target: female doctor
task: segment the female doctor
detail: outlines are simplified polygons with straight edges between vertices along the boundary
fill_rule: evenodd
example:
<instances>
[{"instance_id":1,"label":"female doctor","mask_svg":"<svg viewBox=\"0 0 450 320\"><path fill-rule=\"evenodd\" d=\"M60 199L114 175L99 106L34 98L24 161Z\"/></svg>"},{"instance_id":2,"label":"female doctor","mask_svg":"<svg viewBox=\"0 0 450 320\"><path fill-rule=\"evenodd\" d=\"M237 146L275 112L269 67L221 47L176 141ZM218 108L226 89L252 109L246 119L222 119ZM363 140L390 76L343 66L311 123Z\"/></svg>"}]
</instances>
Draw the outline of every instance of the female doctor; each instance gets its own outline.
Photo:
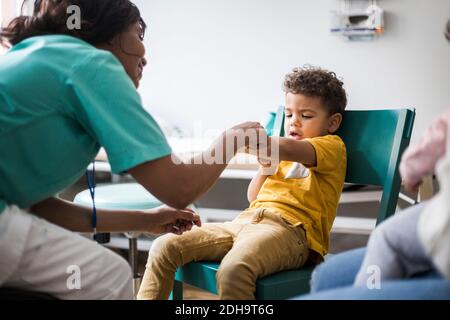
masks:
<instances>
[{"instance_id":1,"label":"female doctor","mask_svg":"<svg viewBox=\"0 0 450 320\"><path fill-rule=\"evenodd\" d=\"M54 197L57 192L79 180L102 146L106 149L114 174L127 171L152 194L168 205L154 210L129 212L97 210L97 232L143 231L157 234L169 232L181 233L200 223L199 217L185 207L210 188L226 167L226 161L221 164L180 165L155 121L143 108L137 90L146 63L143 41L146 26L137 7L128 0L36 0L33 16L19 16L0 32L1 43L11 48L0 60L0 286L47 293L61 299L132 299L132 285L130 268L122 258L99 245L72 232L93 232L92 214L91 209L78 206ZM205 152L210 153L232 135L242 135L251 130L264 131L258 123L248 122L228 130ZM76 5L81 11L81 28L69 28L67 11L70 5ZM74 267L80 272L80 287L73 288L67 283ZM246 146L237 144L233 147L232 156Z\"/></svg>"}]
</instances>

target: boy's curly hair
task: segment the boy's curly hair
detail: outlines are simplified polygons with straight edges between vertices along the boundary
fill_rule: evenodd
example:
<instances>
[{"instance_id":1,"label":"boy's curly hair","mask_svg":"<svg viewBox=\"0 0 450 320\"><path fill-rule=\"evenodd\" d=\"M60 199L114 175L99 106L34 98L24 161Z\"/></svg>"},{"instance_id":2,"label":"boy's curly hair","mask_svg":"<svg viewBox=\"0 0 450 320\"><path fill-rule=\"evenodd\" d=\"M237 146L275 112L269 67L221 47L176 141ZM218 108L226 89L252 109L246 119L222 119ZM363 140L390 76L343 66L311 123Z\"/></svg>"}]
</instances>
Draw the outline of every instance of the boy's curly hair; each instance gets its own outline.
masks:
<instances>
[{"instance_id":1,"label":"boy's curly hair","mask_svg":"<svg viewBox=\"0 0 450 320\"><path fill-rule=\"evenodd\" d=\"M284 83L284 90L286 93L301 94L311 97L317 97L321 99L323 104L328 110L330 115L338 113L343 114L347 105L347 98L346 93L343 87L343 82L337 78L336 73L308 65L300 68L294 68L292 72L286 75Z\"/></svg>"}]
</instances>

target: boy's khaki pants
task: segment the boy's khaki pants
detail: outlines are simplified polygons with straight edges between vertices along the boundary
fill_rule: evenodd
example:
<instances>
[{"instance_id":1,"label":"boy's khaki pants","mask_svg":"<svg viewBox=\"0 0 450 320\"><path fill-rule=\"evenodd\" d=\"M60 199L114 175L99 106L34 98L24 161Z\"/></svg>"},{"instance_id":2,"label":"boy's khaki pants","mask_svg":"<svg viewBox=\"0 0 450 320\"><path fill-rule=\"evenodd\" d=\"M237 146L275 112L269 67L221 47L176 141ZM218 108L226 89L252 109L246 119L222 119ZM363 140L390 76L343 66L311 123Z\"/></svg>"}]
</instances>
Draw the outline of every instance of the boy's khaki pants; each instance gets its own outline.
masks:
<instances>
[{"instance_id":1,"label":"boy's khaki pants","mask_svg":"<svg viewBox=\"0 0 450 320\"><path fill-rule=\"evenodd\" d=\"M160 237L153 244L150 250L145 273L138 295L138 299L168 299L174 285L174 275L178 267L193 261L222 261L216 276L217 280L219 299L235 300L255 299L256 279L284 270L300 268L307 261L309 252L304 229L300 226L294 226L285 221L278 213L264 209L248 209L231 222L205 224L202 228L195 227L191 231L179 236L171 234Z\"/></svg>"}]
</instances>

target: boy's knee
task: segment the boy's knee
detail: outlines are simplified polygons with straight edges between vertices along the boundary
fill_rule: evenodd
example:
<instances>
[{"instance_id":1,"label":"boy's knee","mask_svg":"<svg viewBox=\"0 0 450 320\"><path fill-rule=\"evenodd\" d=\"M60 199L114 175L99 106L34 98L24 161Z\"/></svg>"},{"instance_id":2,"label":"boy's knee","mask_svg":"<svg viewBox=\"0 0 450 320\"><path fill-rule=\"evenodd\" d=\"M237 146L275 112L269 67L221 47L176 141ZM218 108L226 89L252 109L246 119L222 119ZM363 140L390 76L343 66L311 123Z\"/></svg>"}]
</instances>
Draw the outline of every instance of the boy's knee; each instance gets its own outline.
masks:
<instances>
[{"instance_id":1,"label":"boy's knee","mask_svg":"<svg viewBox=\"0 0 450 320\"><path fill-rule=\"evenodd\" d=\"M150 249L149 255L148 259L153 261L156 260L167 260L171 261L173 260L177 260L180 256L179 248L177 243L178 241L177 236L169 234L170 235L165 235L158 238L154 241ZM180 260L175 262L180 263Z\"/></svg>"},{"instance_id":2,"label":"boy's knee","mask_svg":"<svg viewBox=\"0 0 450 320\"><path fill-rule=\"evenodd\" d=\"M174 249L175 245L175 237L172 236L174 235L165 235L160 237L159 237L154 241L153 242L149 252L153 254L154 255L161 255L166 254Z\"/></svg>"}]
</instances>

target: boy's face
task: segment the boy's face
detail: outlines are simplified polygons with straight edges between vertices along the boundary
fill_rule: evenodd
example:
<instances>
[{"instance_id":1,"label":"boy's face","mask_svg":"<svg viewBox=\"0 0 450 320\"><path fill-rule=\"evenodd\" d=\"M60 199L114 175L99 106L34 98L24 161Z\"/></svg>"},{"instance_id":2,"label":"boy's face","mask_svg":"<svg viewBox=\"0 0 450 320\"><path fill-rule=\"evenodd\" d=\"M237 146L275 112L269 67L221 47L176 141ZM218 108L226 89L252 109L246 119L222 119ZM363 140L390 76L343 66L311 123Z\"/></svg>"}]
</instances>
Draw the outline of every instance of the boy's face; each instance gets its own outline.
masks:
<instances>
[{"instance_id":1,"label":"boy's face","mask_svg":"<svg viewBox=\"0 0 450 320\"><path fill-rule=\"evenodd\" d=\"M342 119L341 115L337 114L331 116L319 97L310 97L300 94L287 93L286 96L285 121L285 133L287 137L297 140L302 140L306 138L310 138L327 135L328 134L333 133L338 129Z\"/></svg>"}]
</instances>

